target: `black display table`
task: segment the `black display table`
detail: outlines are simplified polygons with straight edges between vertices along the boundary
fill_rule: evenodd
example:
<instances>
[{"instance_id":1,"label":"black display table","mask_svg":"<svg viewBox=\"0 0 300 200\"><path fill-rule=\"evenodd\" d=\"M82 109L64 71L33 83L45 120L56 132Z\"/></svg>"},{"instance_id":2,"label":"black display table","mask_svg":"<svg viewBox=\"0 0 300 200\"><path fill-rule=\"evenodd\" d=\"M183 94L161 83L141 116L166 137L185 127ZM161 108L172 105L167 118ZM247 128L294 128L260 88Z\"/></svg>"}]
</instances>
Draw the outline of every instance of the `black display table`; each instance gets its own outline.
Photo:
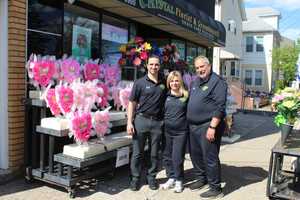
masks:
<instances>
[{"instance_id":1,"label":"black display table","mask_svg":"<svg viewBox=\"0 0 300 200\"><path fill-rule=\"evenodd\" d=\"M269 173L267 185L267 196L270 198L278 198L291 200L292 199L300 199L300 174L293 171L289 170L289 167L284 167L288 169L283 168L284 161L284 157L293 157L300 158L300 130L294 130L292 134L288 137L284 145L281 145L281 138L272 149L270 160L269 169Z\"/></svg>"}]
</instances>

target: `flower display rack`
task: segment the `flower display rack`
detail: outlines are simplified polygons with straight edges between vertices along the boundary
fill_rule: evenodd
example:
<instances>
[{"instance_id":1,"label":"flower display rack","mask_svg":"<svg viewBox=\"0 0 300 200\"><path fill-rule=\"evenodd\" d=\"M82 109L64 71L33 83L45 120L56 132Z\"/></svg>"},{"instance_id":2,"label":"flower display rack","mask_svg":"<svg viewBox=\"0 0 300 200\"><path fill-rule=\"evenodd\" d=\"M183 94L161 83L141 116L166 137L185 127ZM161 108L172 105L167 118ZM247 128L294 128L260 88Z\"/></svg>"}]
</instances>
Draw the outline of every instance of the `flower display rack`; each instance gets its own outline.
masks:
<instances>
[{"instance_id":1,"label":"flower display rack","mask_svg":"<svg viewBox=\"0 0 300 200\"><path fill-rule=\"evenodd\" d=\"M47 109L44 101L37 99L28 99L26 102L26 111L32 110L31 120L26 124L33 127L30 133L27 133L27 144L25 148L30 150L24 158L31 161L27 161L25 178L29 181L38 180L65 188L68 192L71 198L75 198L76 186L82 181L86 179L93 178L105 173L110 173L113 177L115 168L115 163L118 149L127 146L131 149L131 140L124 145L114 146L114 149L110 148L106 151L98 155L85 159L81 159L65 155L61 151L55 155L57 143L60 138L67 138L68 136L69 130L56 130L42 127L39 125L40 119L46 117L46 113ZM126 120L125 118L110 122L112 125L111 130L112 132L106 137L111 138L109 137L124 135ZM109 147L111 144L105 144ZM28 116L31 112L27 112Z\"/></svg>"}]
</instances>

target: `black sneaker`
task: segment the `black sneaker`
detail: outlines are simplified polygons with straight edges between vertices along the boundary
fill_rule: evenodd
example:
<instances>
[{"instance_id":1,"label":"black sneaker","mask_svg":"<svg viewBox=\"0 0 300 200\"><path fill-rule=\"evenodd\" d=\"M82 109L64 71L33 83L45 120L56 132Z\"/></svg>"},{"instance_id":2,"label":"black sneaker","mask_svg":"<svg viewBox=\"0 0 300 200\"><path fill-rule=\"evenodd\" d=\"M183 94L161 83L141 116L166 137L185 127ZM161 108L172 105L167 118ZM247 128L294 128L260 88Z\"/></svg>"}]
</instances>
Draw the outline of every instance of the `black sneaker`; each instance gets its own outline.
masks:
<instances>
[{"instance_id":1,"label":"black sneaker","mask_svg":"<svg viewBox=\"0 0 300 200\"><path fill-rule=\"evenodd\" d=\"M139 181L137 180L131 180L130 185L130 190L133 191L138 191L140 186L139 183Z\"/></svg>"},{"instance_id":2,"label":"black sneaker","mask_svg":"<svg viewBox=\"0 0 300 200\"><path fill-rule=\"evenodd\" d=\"M197 182L192 183L189 187L191 191L194 191L207 188L208 186L207 182L199 181L195 181Z\"/></svg>"},{"instance_id":3,"label":"black sneaker","mask_svg":"<svg viewBox=\"0 0 300 200\"><path fill-rule=\"evenodd\" d=\"M160 187L159 186L156 180L154 179L152 180L148 180L148 184L150 189L152 190L156 190Z\"/></svg>"},{"instance_id":4,"label":"black sneaker","mask_svg":"<svg viewBox=\"0 0 300 200\"><path fill-rule=\"evenodd\" d=\"M200 195L201 198L206 199L211 199L222 198L224 195L221 189L209 189L209 190L201 194Z\"/></svg>"}]
</instances>

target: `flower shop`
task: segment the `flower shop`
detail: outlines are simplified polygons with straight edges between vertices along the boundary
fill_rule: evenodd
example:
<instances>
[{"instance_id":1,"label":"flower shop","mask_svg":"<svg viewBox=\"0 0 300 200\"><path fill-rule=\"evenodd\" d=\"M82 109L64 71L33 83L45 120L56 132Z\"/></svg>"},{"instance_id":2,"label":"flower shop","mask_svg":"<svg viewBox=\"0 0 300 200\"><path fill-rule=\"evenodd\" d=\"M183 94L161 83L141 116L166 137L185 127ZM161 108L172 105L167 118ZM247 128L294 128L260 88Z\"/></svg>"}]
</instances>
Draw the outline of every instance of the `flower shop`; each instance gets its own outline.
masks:
<instances>
[{"instance_id":1,"label":"flower shop","mask_svg":"<svg viewBox=\"0 0 300 200\"><path fill-rule=\"evenodd\" d=\"M205 55L212 60L212 47L225 45L225 30L223 25L213 19L214 1L204 3L211 6L201 7L201 1L139 0L115 0L111 1L71 0L66 1L58 0L51 1L35 0L28 1L27 12L26 71L27 75L25 121L25 163L27 180L37 179L64 187L68 190L71 197L75 196L76 184L81 180L95 176L107 170L113 174L114 170L118 167L128 163L131 149L131 138L125 133L126 119L125 112L133 81L145 75L146 71L145 65L149 54L155 54L161 58L161 73L167 74L174 69L181 71L187 84L191 82L193 70L193 58L199 55ZM101 162L100 167L94 167Z\"/></svg>"}]
</instances>

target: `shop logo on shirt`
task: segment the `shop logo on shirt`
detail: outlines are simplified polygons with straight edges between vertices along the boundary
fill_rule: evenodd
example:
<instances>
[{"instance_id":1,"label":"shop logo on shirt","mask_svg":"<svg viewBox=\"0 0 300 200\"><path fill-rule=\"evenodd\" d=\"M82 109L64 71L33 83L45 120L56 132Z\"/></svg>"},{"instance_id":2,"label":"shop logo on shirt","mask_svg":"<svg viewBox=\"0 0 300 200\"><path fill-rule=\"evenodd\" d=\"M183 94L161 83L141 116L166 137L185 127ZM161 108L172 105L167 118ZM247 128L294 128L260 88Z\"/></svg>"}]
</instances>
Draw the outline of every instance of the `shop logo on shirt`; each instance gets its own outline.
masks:
<instances>
[{"instance_id":1,"label":"shop logo on shirt","mask_svg":"<svg viewBox=\"0 0 300 200\"><path fill-rule=\"evenodd\" d=\"M179 100L183 103L187 101L187 97L181 97Z\"/></svg>"},{"instance_id":2,"label":"shop logo on shirt","mask_svg":"<svg viewBox=\"0 0 300 200\"><path fill-rule=\"evenodd\" d=\"M165 89L165 85L164 84L160 84L159 86L163 91Z\"/></svg>"},{"instance_id":3,"label":"shop logo on shirt","mask_svg":"<svg viewBox=\"0 0 300 200\"><path fill-rule=\"evenodd\" d=\"M206 91L208 88L208 86L206 85L204 86L202 86L201 89L202 91Z\"/></svg>"},{"instance_id":4,"label":"shop logo on shirt","mask_svg":"<svg viewBox=\"0 0 300 200\"><path fill-rule=\"evenodd\" d=\"M146 89L150 89L152 87L150 86L146 86Z\"/></svg>"}]
</instances>

